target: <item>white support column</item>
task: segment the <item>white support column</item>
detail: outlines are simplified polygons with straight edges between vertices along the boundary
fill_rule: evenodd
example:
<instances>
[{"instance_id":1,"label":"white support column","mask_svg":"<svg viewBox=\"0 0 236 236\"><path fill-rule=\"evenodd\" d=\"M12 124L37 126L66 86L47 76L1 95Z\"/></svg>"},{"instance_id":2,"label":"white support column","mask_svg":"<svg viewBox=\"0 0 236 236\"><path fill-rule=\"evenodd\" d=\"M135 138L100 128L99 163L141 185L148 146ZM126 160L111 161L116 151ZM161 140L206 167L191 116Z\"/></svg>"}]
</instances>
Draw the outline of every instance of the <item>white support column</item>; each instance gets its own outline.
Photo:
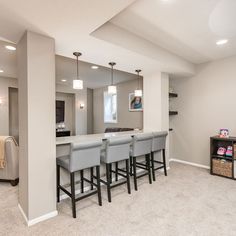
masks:
<instances>
[{"instance_id":1,"label":"white support column","mask_svg":"<svg viewBox=\"0 0 236 236\"><path fill-rule=\"evenodd\" d=\"M57 215L56 206L56 162L55 133L55 44L54 39L31 32L26 31L17 46L17 60L19 88L19 140L20 146L19 154L20 168L19 173L20 177L19 190L19 205L27 221L28 226L51 217Z\"/></svg>"},{"instance_id":2,"label":"white support column","mask_svg":"<svg viewBox=\"0 0 236 236\"><path fill-rule=\"evenodd\" d=\"M144 122L144 130L149 131L156 131L161 130L162 123L161 118L162 120L161 111L162 113L161 96L161 73L162 72L158 71L150 75L145 75L144 73L143 82L144 103L144 114L143 112L144 118L143 116Z\"/></svg>"},{"instance_id":3,"label":"white support column","mask_svg":"<svg viewBox=\"0 0 236 236\"><path fill-rule=\"evenodd\" d=\"M168 74L160 72L161 71L157 71L150 75L144 75L143 81L144 97L144 131L169 131L169 78ZM167 139L167 145L166 154L167 164L168 166L169 152L169 136Z\"/></svg>"}]
</instances>

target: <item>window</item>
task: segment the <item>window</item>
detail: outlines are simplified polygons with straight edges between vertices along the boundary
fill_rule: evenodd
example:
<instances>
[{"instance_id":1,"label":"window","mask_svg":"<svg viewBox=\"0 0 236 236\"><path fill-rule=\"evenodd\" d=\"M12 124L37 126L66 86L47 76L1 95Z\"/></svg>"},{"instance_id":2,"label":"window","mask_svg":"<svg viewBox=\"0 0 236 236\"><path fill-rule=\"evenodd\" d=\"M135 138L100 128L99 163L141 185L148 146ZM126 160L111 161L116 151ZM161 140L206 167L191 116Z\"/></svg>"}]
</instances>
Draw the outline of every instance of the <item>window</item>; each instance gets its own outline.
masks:
<instances>
[{"instance_id":1,"label":"window","mask_svg":"<svg viewBox=\"0 0 236 236\"><path fill-rule=\"evenodd\" d=\"M117 94L108 94L108 92L104 92L104 123L117 123Z\"/></svg>"}]
</instances>

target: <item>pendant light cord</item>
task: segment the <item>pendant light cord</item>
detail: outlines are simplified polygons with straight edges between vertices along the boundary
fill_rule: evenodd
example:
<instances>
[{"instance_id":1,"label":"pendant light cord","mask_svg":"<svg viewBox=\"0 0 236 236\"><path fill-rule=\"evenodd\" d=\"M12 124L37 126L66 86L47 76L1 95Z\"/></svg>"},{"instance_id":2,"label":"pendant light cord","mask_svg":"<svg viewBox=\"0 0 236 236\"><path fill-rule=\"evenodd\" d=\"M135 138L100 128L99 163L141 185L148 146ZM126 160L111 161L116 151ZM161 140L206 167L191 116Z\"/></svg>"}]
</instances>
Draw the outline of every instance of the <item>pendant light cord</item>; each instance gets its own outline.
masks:
<instances>
[{"instance_id":1,"label":"pendant light cord","mask_svg":"<svg viewBox=\"0 0 236 236\"><path fill-rule=\"evenodd\" d=\"M78 56L76 56L77 58L77 81L79 78L79 74L78 61Z\"/></svg>"},{"instance_id":2,"label":"pendant light cord","mask_svg":"<svg viewBox=\"0 0 236 236\"><path fill-rule=\"evenodd\" d=\"M138 73L138 90L140 87L140 81L139 70Z\"/></svg>"},{"instance_id":3,"label":"pendant light cord","mask_svg":"<svg viewBox=\"0 0 236 236\"><path fill-rule=\"evenodd\" d=\"M113 85L113 65L111 65L111 85Z\"/></svg>"},{"instance_id":4,"label":"pendant light cord","mask_svg":"<svg viewBox=\"0 0 236 236\"><path fill-rule=\"evenodd\" d=\"M139 69L135 70L136 74L137 72L138 78L138 88L137 88L139 91L140 87L140 74L141 70Z\"/></svg>"}]
</instances>

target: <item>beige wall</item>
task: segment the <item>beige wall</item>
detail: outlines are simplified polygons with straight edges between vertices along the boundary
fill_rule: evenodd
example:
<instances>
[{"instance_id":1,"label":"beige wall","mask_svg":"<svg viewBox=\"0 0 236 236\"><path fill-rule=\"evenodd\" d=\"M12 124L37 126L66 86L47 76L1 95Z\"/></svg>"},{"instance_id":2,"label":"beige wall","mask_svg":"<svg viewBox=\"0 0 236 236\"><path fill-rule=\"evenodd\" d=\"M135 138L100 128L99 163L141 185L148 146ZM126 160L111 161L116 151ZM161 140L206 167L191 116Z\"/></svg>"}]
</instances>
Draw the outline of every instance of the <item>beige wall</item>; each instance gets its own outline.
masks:
<instances>
[{"instance_id":1,"label":"beige wall","mask_svg":"<svg viewBox=\"0 0 236 236\"><path fill-rule=\"evenodd\" d=\"M66 93L58 92L56 94L56 100L63 101L65 102L65 119L64 124L65 122L66 129L71 131L71 135L75 135L75 95L70 93Z\"/></svg>"},{"instance_id":2,"label":"beige wall","mask_svg":"<svg viewBox=\"0 0 236 236\"><path fill-rule=\"evenodd\" d=\"M87 89L87 134L92 134L93 132L93 89Z\"/></svg>"},{"instance_id":3,"label":"beige wall","mask_svg":"<svg viewBox=\"0 0 236 236\"><path fill-rule=\"evenodd\" d=\"M19 172L20 176L19 193L19 203L25 214L29 223L40 217L48 214L52 216L56 215L56 168L55 163L56 155L55 132L55 44L54 39L26 31L17 46L17 58L19 86L19 132L20 136L19 159Z\"/></svg>"},{"instance_id":4,"label":"beige wall","mask_svg":"<svg viewBox=\"0 0 236 236\"><path fill-rule=\"evenodd\" d=\"M232 57L204 64L198 66L196 76L184 79L175 79L171 81L171 85L180 96L172 101L174 107L179 111L179 115L171 117L170 125L174 130L172 134L172 146L171 157L187 161L209 166L209 137L216 134L220 128L229 128L231 135L236 136L236 57Z\"/></svg>"},{"instance_id":5,"label":"beige wall","mask_svg":"<svg viewBox=\"0 0 236 236\"><path fill-rule=\"evenodd\" d=\"M0 104L0 135L9 135L9 87L13 87L16 88L17 86L17 80L12 78L0 77L0 98L3 102L1 106Z\"/></svg>"},{"instance_id":6,"label":"beige wall","mask_svg":"<svg viewBox=\"0 0 236 236\"><path fill-rule=\"evenodd\" d=\"M142 129L143 125L143 112L130 112L129 109L129 93L133 93L136 88L138 83L136 79L131 81L126 82L118 84L117 85L117 100L118 118L118 122L114 124L108 123L110 124L104 124L104 107L103 103L104 101L103 94L104 96L104 91L107 91L107 87L100 88L96 89L94 89L93 94L93 107L94 107L93 111L94 123L93 122L94 133L100 133L104 132L105 128L108 127L116 127L137 128Z\"/></svg>"}]
</instances>

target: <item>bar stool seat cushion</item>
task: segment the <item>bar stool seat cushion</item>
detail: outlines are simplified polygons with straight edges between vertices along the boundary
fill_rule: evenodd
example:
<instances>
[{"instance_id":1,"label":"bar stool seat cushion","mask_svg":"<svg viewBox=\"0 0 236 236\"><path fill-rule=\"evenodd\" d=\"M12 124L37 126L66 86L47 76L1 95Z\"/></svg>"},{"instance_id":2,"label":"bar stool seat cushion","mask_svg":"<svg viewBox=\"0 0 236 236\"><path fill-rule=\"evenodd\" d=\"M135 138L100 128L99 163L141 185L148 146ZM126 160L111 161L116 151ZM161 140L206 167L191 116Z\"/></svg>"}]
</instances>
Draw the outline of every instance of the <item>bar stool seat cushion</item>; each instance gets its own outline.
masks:
<instances>
[{"instance_id":1,"label":"bar stool seat cushion","mask_svg":"<svg viewBox=\"0 0 236 236\"><path fill-rule=\"evenodd\" d=\"M57 161L56 159L57 163L57 165L58 165L62 167L67 170L69 170L69 158L70 158L68 154L67 156L65 156L57 157Z\"/></svg>"}]
</instances>

